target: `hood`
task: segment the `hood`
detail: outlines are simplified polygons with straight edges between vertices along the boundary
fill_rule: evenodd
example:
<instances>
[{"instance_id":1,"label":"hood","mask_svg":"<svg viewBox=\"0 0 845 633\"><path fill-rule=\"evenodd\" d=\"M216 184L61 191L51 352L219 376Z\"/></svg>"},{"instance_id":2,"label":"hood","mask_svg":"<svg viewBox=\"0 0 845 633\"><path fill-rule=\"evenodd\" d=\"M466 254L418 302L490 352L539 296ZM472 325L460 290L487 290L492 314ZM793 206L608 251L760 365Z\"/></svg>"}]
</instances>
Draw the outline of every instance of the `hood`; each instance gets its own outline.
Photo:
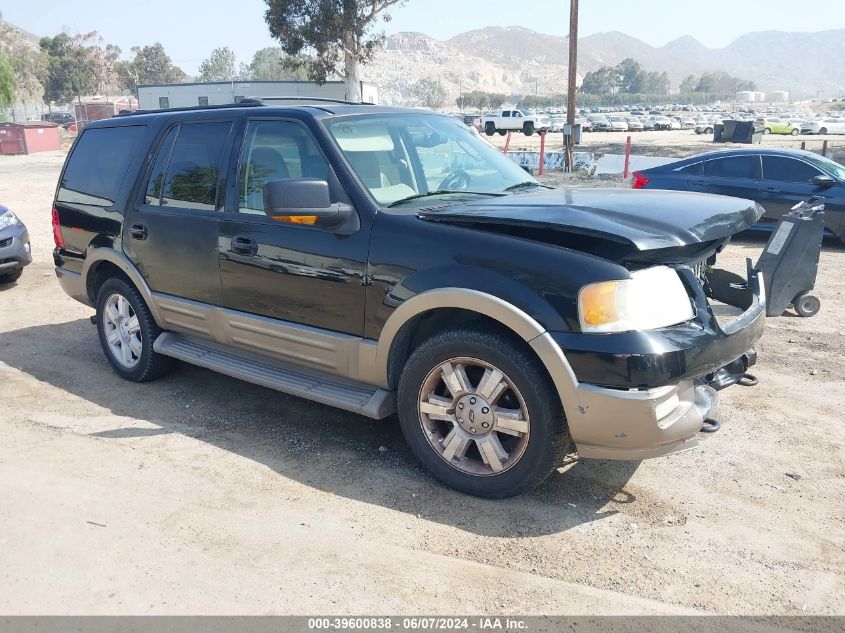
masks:
<instances>
[{"instance_id":1,"label":"hood","mask_svg":"<svg viewBox=\"0 0 845 633\"><path fill-rule=\"evenodd\" d=\"M522 195L480 200L440 209L422 210L419 215L423 220L471 226L567 247L618 260L643 260L656 261L661 255L674 256L701 251L748 228L762 216L764 208L750 200L699 193L653 190L579 188L554 190Z\"/></svg>"}]
</instances>

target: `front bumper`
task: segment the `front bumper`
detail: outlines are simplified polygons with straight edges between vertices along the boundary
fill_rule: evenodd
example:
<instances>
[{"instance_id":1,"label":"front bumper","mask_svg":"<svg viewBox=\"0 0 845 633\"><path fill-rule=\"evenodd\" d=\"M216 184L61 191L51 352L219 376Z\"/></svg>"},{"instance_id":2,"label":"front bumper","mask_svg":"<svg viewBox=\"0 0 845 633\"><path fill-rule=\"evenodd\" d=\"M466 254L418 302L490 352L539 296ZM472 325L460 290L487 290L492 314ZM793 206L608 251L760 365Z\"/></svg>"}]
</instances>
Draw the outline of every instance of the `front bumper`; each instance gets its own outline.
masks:
<instances>
[{"instance_id":1,"label":"front bumper","mask_svg":"<svg viewBox=\"0 0 845 633\"><path fill-rule=\"evenodd\" d=\"M658 331L603 335L556 333L551 336L565 356L577 382L575 392L576 406L565 406L571 435L581 457L607 459L644 459L691 448L697 444L699 432L717 404L716 391L736 383L757 360L753 349L765 326L765 292L760 273L750 270L748 280L753 300L745 312L727 327L719 325L702 291L694 298L698 317L691 323ZM681 271L682 276L693 275L692 271Z\"/></svg>"},{"instance_id":2,"label":"front bumper","mask_svg":"<svg viewBox=\"0 0 845 633\"><path fill-rule=\"evenodd\" d=\"M0 231L0 275L13 271L28 265L32 262L29 237L26 228L21 225L14 227L13 231L8 230Z\"/></svg>"}]
</instances>

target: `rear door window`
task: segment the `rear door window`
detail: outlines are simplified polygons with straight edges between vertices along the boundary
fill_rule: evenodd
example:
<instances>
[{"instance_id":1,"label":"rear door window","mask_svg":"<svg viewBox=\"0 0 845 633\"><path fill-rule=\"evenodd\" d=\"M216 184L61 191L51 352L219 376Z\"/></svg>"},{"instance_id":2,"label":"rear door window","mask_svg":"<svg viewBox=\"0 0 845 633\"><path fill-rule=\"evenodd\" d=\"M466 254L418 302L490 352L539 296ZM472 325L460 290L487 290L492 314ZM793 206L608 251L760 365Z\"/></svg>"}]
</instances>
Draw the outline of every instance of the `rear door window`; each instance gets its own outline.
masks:
<instances>
[{"instance_id":1,"label":"rear door window","mask_svg":"<svg viewBox=\"0 0 845 633\"><path fill-rule=\"evenodd\" d=\"M801 161L790 158L775 156L763 156L763 179L771 181L776 181L796 183L810 183L817 175L822 175L821 171Z\"/></svg>"},{"instance_id":2,"label":"rear door window","mask_svg":"<svg viewBox=\"0 0 845 633\"><path fill-rule=\"evenodd\" d=\"M130 162L136 152L145 132L145 126L120 127L85 129L74 147L61 181L56 201L67 203L85 204L94 206L109 207L114 204L128 171Z\"/></svg>"},{"instance_id":3,"label":"rear door window","mask_svg":"<svg viewBox=\"0 0 845 633\"><path fill-rule=\"evenodd\" d=\"M755 179L759 178L759 172L760 158L756 155L750 155L748 156L736 156L712 160L704 163L703 171L704 175L712 177L738 179Z\"/></svg>"},{"instance_id":4,"label":"rear door window","mask_svg":"<svg viewBox=\"0 0 845 633\"><path fill-rule=\"evenodd\" d=\"M185 123L166 137L160 149L148 184L145 202L150 205L179 209L189 209L212 211L218 209L218 193L221 175L225 171L224 158L232 122L215 122L211 123ZM172 142L172 150L167 151L168 144ZM171 141L170 135L175 133L175 141Z\"/></svg>"}]
</instances>

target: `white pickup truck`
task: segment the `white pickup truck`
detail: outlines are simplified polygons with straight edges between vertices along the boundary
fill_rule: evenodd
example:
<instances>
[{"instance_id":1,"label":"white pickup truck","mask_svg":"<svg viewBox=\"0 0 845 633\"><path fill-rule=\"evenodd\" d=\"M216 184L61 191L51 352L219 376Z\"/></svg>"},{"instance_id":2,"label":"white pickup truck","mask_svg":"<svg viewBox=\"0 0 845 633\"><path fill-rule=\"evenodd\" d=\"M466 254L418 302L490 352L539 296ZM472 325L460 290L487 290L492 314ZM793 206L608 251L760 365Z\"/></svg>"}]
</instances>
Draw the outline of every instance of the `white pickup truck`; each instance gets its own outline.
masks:
<instances>
[{"instance_id":1,"label":"white pickup truck","mask_svg":"<svg viewBox=\"0 0 845 633\"><path fill-rule=\"evenodd\" d=\"M546 116L533 114L525 110L511 109L501 111L500 115L489 114L482 117L482 128L487 135L491 136L497 132L501 135L505 135L509 131L522 131L526 136L530 136L537 132L547 132L551 126L551 120Z\"/></svg>"}]
</instances>

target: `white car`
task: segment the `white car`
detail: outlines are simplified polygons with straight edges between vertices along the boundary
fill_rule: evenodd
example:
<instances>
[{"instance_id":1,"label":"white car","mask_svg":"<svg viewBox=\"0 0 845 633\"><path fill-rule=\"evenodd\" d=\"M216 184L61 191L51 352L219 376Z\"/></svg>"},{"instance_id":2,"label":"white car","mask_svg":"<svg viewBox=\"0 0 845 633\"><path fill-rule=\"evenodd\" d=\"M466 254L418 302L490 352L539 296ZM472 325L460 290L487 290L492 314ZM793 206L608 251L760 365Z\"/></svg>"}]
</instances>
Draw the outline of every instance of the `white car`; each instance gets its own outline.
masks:
<instances>
[{"instance_id":1,"label":"white car","mask_svg":"<svg viewBox=\"0 0 845 633\"><path fill-rule=\"evenodd\" d=\"M845 134L845 118L831 117L820 120L801 122L801 134Z\"/></svg>"},{"instance_id":2,"label":"white car","mask_svg":"<svg viewBox=\"0 0 845 633\"><path fill-rule=\"evenodd\" d=\"M629 129L628 123L624 117L618 116L611 116L609 119L611 126L611 131L628 131Z\"/></svg>"},{"instance_id":3,"label":"white car","mask_svg":"<svg viewBox=\"0 0 845 633\"><path fill-rule=\"evenodd\" d=\"M682 129L682 125L680 120L676 118L670 118L669 121L669 128L667 129L674 130L680 130Z\"/></svg>"}]
</instances>

